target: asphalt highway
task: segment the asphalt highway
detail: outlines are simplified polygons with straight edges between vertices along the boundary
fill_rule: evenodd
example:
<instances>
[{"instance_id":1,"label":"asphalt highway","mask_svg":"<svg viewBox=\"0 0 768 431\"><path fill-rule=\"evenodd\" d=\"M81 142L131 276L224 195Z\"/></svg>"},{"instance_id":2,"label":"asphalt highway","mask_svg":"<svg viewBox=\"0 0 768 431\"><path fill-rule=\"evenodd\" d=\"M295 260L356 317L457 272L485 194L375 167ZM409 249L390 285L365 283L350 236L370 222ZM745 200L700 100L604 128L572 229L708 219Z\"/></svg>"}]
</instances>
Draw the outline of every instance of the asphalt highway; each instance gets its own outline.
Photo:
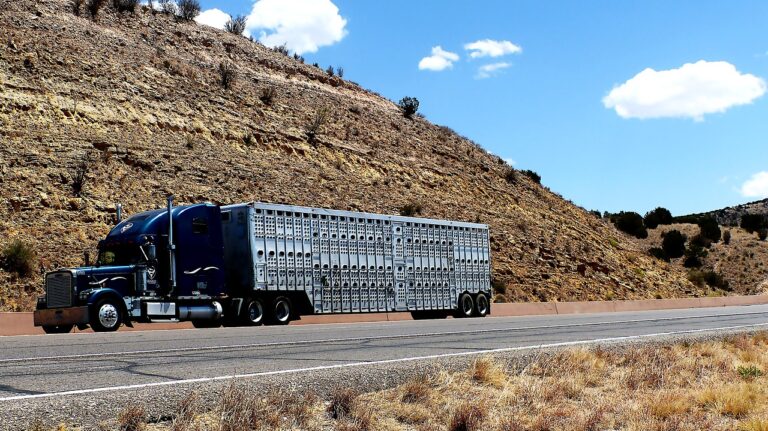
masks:
<instances>
[{"instance_id":1,"label":"asphalt highway","mask_svg":"<svg viewBox=\"0 0 768 431\"><path fill-rule=\"evenodd\" d=\"M309 370L333 369L371 364L401 362L502 350L569 345L592 341L640 338L738 328L768 329L768 305L623 313L412 321L272 327L231 328L107 333L85 333L54 335L0 337L0 411L3 404L28 399L59 397L65 395L191 383L209 380L224 380L234 375L287 374Z\"/></svg>"}]
</instances>

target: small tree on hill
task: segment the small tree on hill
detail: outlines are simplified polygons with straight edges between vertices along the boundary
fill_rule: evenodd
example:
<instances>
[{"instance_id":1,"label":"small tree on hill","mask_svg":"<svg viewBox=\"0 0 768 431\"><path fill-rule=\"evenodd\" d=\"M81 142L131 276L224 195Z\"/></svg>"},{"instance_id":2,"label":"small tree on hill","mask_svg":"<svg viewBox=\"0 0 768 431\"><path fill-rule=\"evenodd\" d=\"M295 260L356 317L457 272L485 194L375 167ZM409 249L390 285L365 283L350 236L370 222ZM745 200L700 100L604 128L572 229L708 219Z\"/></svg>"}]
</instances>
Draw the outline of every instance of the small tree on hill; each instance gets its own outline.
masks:
<instances>
[{"instance_id":1,"label":"small tree on hill","mask_svg":"<svg viewBox=\"0 0 768 431\"><path fill-rule=\"evenodd\" d=\"M703 263L702 259L708 255L708 251L697 245L690 245L686 250L684 263L683 263L686 268L697 268L702 267Z\"/></svg>"},{"instance_id":2,"label":"small tree on hill","mask_svg":"<svg viewBox=\"0 0 768 431\"><path fill-rule=\"evenodd\" d=\"M220 81L221 86L226 90L231 89L236 79L237 75L236 71L233 64L229 62L223 62L219 64L218 70Z\"/></svg>"},{"instance_id":3,"label":"small tree on hill","mask_svg":"<svg viewBox=\"0 0 768 431\"><path fill-rule=\"evenodd\" d=\"M643 222L642 216L635 212L622 212L612 215L611 218L616 228L630 235L640 238L647 238L648 234Z\"/></svg>"},{"instance_id":4,"label":"small tree on hill","mask_svg":"<svg viewBox=\"0 0 768 431\"><path fill-rule=\"evenodd\" d=\"M246 16L239 15L235 17L230 17L229 21L225 25L225 31L237 35L242 35L246 28Z\"/></svg>"},{"instance_id":5,"label":"small tree on hill","mask_svg":"<svg viewBox=\"0 0 768 431\"><path fill-rule=\"evenodd\" d=\"M535 171L529 170L524 170L520 172L526 176L534 182L538 184L541 184L541 176L537 173Z\"/></svg>"},{"instance_id":6,"label":"small tree on hill","mask_svg":"<svg viewBox=\"0 0 768 431\"><path fill-rule=\"evenodd\" d=\"M406 96L400 100L398 104L403 114L407 118L412 118L414 114L418 111L419 103L418 99L414 97L410 97Z\"/></svg>"},{"instance_id":7,"label":"small tree on hill","mask_svg":"<svg viewBox=\"0 0 768 431\"><path fill-rule=\"evenodd\" d=\"M753 233L763 228L768 228L768 219L765 215L761 214L743 214L741 220L740 226L749 233Z\"/></svg>"},{"instance_id":8,"label":"small tree on hill","mask_svg":"<svg viewBox=\"0 0 768 431\"><path fill-rule=\"evenodd\" d=\"M662 249L667 256L671 258L678 258L683 256L686 249L685 245L687 238L677 230L671 230L664 235L662 243Z\"/></svg>"},{"instance_id":9,"label":"small tree on hill","mask_svg":"<svg viewBox=\"0 0 768 431\"><path fill-rule=\"evenodd\" d=\"M159 5L160 9L162 12L167 14L176 15L177 11L176 3L175 3L171 0L158 0Z\"/></svg>"},{"instance_id":10,"label":"small tree on hill","mask_svg":"<svg viewBox=\"0 0 768 431\"><path fill-rule=\"evenodd\" d=\"M730 230L726 230L723 234L722 238L723 242L725 245L729 245L730 244L732 235Z\"/></svg>"},{"instance_id":11,"label":"small tree on hill","mask_svg":"<svg viewBox=\"0 0 768 431\"><path fill-rule=\"evenodd\" d=\"M705 237L716 243L720 241L721 237L721 230L717 221L713 217L709 216L706 216L699 219L698 224L700 230L700 234Z\"/></svg>"},{"instance_id":12,"label":"small tree on hill","mask_svg":"<svg viewBox=\"0 0 768 431\"><path fill-rule=\"evenodd\" d=\"M179 18L187 21L191 21L195 19L200 13L201 8L199 2L196 0L179 0L177 3L177 10Z\"/></svg>"},{"instance_id":13,"label":"small tree on hill","mask_svg":"<svg viewBox=\"0 0 768 431\"><path fill-rule=\"evenodd\" d=\"M665 208L657 207L657 208L647 213L644 218L644 222L645 226L649 229L656 229L660 225L668 225L672 223L673 219L670 211Z\"/></svg>"}]
</instances>

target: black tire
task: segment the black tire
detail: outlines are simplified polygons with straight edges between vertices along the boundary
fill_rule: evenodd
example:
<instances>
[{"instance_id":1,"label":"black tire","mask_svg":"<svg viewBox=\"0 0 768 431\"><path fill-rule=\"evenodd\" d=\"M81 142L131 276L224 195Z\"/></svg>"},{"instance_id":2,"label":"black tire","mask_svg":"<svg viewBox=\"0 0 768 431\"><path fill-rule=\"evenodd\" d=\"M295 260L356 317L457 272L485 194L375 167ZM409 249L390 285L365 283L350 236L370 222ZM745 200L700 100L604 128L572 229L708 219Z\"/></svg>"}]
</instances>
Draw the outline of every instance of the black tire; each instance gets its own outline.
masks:
<instances>
[{"instance_id":1,"label":"black tire","mask_svg":"<svg viewBox=\"0 0 768 431\"><path fill-rule=\"evenodd\" d=\"M271 303L268 309L268 313L267 315L268 319L265 323L272 325L288 325L293 315L293 309L291 301L286 297L276 297Z\"/></svg>"},{"instance_id":2,"label":"black tire","mask_svg":"<svg viewBox=\"0 0 768 431\"><path fill-rule=\"evenodd\" d=\"M49 326L45 325L41 327L46 334L59 334L68 333L72 331L74 325L63 325Z\"/></svg>"},{"instance_id":3,"label":"black tire","mask_svg":"<svg viewBox=\"0 0 768 431\"><path fill-rule=\"evenodd\" d=\"M90 321L91 328L96 332L110 332L117 331L123 322L123 317L121 309L117 302L109 297L98 302L91 308Z\"/></svg>"},{"instance_id":4,"label":"black tire","mask_svg":"<svg viewBox=\"0 0 768 431\"><path fill-rule=\"evenodd\" d=\"M475 309L475 305L472 296L467 293L463 293L459 298L458 303L458 308L455 312L455 318L464 318L471 317L474 313Z\"/></svg>"},{"instance_id":5,"label":"black tire","mask_svg":"<svg viewBox=\"0 0 768 431\"><path fill-rule=\"evenodd\" d=\"M250 326L259 326L265 323L266 318L266 314L263 300L259 298L250 298L245 302L245 306L241 311L240 320L242 324Z\"/></svg>"},{"instance_id":6,"label":"black tire","mask_svg":"<svg viewBox=\"0 0 768 431\"><path fill-rule=\"evenodd\" d=\"M215 328L219 328L222 324L222 319L217 319L215 320L192 320L191 322L194 327L198 329Z\"/></svg>"},{"instance_id":7,"label":"black tire","mask_svg":"<svg viewBox=\"0 0 768 431\"><path fill-rule=\"evenodd\" d=\"M476 297L474 303L475 301L474 317L485 317L489 313L490 309L490 304L487 296L483 293L479 293Z\"/></svg>"}]
</instances>

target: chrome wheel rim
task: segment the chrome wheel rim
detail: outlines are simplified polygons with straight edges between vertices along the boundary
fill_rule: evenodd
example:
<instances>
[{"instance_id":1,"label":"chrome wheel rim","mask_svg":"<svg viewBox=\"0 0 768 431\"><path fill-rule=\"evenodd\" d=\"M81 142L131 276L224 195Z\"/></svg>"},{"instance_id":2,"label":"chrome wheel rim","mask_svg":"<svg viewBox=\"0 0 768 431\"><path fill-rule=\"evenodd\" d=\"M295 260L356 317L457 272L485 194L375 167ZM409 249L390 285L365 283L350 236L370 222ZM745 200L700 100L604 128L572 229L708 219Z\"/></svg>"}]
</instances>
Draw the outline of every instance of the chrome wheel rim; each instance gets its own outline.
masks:
<instances>
[{"instance_id":1,"label":"chrome wheel rim","mask_svg":"<svg viewBox=\"0 0 768 431\"><path fill-rule=\"evenodd\" d=\"M99 322L103 327L107 328L111 328L115 327L118 321L118 311L114 305L108 303L102 305L99 310L98 315Z\"/></svg>"},{"instance_id":2,"label":"chrome wheel rim","mask_svg":"<svg viewBox=\"0 0 768 431\"><path fill-rule=\"evenodd\" d=\"M278 321L283 322L287 321L290 315L290 308L287 302L283 300L279 300L275 305L275 317Z\"/></svg>"},{"instance_id":3,"label":"chrome wheel rim","mask_svg":"<svg viewBox=\"0 0 768 431\"><path fill-rule=\"evenodd\" d=\"M488 309L488 302L484 295L479 295L477 298L478 308L478 312L482 315L486 314Z\"/></svg>"},{"instance_id":4,"label":"chrome wheel rim","mask_svg":"<svg viewBox=\"0 0 768 431\"><path fill-rule=\"evenodd\" d=\"M462 302L463 311L465 315L471 315L472 311L472 302L470 297L466 296L465 296Z\"/></svg>"},{"instance_id":5,"label":"chrome wheel rim","mask_svg":"<svg viewBox=\"0 0 768 431\"><path fill-rule=\"evenodd\" d=\"M252 301L249 306L248 313L249 320L253 323L261 323L263 316L263 309L261 304L256 301Z\"/></svg>"}]
</instances>

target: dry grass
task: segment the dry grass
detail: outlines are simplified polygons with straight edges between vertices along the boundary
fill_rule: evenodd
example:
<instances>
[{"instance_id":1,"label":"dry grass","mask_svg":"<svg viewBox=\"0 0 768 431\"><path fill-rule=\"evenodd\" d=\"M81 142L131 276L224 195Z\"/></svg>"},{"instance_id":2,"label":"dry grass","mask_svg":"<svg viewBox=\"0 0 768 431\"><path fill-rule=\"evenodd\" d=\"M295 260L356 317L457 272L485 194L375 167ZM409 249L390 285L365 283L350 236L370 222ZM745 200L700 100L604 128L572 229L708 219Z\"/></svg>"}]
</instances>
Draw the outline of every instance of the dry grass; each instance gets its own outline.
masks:
<instances>
[{"instance_id":1,"label":"dry grass","mask_svg":"<svg viewBox=\"0 0 768 431\"><path fill-rule=\"evenodd\" d=\"M361 394L346 388L333 391L326 400L313 394L299 395L292 393L268 394L255 393L234 384L221 392L219 405L210 412L200 411L196 396L185 399L178 408L173 423L146 426L149 431L319 430L392 431L534 431L557 430L593 431L600 430L656 431L715 430L768 431L768 388L762 370L768 369L768 335L762 333L754 336L740 336L723 341L665 346L645 346L615 350L580 348L541 356L525 366L508 366L497 359L486 357L478 359L464 372L452 373L441 371L428 376L420 376L398 387L378 392ZM141 429L143 421L129 422L144 416L140 408L130 408L121 415L120 424L131 423Z\"/></svg>"}]
</instances>

